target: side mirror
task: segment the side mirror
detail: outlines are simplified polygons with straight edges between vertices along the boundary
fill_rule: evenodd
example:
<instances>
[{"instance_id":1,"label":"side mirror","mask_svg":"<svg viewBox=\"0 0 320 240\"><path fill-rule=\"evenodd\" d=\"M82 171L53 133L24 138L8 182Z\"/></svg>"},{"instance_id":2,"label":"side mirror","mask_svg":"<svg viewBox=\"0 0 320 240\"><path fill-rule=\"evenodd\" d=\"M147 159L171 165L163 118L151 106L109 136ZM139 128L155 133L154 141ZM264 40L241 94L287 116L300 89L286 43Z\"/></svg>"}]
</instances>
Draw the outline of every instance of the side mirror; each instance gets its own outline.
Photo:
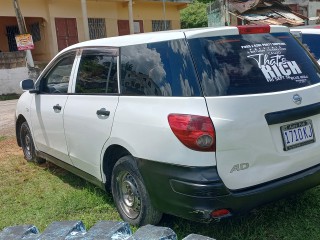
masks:
<instances>
[{"instance_id":1,"label":"side mirror","mask_svg":"<svg viewBox=\"0 0 320 240\"><path fill-rule=\"evenodd\" d=\"M33 90L35 86L34 87L34 83L32 79L27 79L20 82L20 88L25 91L29 90Z\"/></svg>"}]
</instances>

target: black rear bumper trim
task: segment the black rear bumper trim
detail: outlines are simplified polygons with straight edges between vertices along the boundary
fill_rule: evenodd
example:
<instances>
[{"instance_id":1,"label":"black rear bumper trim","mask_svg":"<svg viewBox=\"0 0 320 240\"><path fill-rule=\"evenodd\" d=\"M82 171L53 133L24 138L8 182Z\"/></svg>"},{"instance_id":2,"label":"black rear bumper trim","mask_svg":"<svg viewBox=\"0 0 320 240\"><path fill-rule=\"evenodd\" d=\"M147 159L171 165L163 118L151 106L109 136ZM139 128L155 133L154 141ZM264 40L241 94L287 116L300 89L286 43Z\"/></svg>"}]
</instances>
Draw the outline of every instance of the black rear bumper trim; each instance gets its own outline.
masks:
<instances>
[{"instance_id":1,"label":"black rear bumper trim","mask_svg":"<svg viewBox=\"0 0 320 240\"><path fill-rule=\"evenodd\" d=\"M277 124L296 120L308 117L319 114L320 112L320 103L316 103L310 105L293 109L286 110L275 112L265 114L265 117L268 124L269 125Z\"/></svg>"},{"instance_id":2,"label":"black rear bumper trim","mask_svg":"<svg viewBox=\"0 0 320 240\"><path fill-rule=\"evenodd\" d=\"M178 166L166 163L162 163L141 159L136 159L145 184L154 206L164 213L175 215L188 219L201 222L207 222L212 220L211 212L220 209L228 209L233 215L245 213L259 206L311 188L320 185L320 164L305 170L299 172L273 181L248 188L242 189L236 191L227 189L220 178L217 171L216 167L194 167Z\"/></svg>"}]
</instances>

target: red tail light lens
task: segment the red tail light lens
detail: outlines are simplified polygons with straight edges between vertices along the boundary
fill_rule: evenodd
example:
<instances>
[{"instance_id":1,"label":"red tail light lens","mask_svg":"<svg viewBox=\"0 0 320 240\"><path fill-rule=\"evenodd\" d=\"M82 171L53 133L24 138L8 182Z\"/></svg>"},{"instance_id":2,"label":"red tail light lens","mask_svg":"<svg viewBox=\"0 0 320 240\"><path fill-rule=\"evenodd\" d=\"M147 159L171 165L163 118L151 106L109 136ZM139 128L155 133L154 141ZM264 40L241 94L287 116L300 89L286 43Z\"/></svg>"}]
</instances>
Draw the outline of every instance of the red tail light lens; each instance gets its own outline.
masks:
<instances>
[{"instance_id":1,"label":"red tail light lens","mask_svg":"<svg viewBox=\"0 0 320 240\"><path fill-rule=\"evenodd\" d=\"M211 216L214 218L219 218L229 216L231 214L229 210L227 209L218 209L220 210L216 210L211 213Z\"/></svg>"},{"instance_id":2,"label":"red tail light lens","mask_svg":"<svg viewBox=\"0 0 320 240\"><path fill-rule=\"evenodd\" d=\"M213 124L209 117L192 115L180 114L170 114L168 117L168 121L171 128L176 137L186 146L191 149L198 151L215 151L216 149L215 132Z\"/></svg>"},{"instance_id":3,"label":"red tail light lens","mask_svg":"<svg viewBox=\"0 0 320 240\"><path fill-rule=\"evenodd\" d=\"M244 25L240 26L237 26L238 30L239 30L239 34L253 34L266 33L270 33L270 26L268 25Z\"/></svg>"}]
</instances>

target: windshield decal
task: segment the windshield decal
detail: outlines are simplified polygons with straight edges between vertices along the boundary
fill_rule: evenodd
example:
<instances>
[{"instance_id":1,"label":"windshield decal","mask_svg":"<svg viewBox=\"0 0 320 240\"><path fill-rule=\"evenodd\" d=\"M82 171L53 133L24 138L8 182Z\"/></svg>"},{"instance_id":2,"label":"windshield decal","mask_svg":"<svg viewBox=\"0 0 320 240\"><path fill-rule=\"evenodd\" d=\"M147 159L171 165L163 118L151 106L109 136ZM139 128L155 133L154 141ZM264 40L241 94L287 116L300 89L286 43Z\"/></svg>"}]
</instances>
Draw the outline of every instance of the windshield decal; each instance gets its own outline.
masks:
<instances>
[{"instance_id":1,"label":"windshield decal","mask_svg":"<svg viewBox=\"0 0 320 240\"><path fill-rule=\"evenodd\" d=\"M272 82L284 80L292 80L298 83L302 83L307 82L308 76L303 74L298 64L294 61L287 60L285 54L286 50L286 44L282 42L281 43L271 43L253 44L249 45L241 46L241 48L247 50L247 58L253 59L261 70L268 83L269 82Z\"/></svg>"}]
</instances>

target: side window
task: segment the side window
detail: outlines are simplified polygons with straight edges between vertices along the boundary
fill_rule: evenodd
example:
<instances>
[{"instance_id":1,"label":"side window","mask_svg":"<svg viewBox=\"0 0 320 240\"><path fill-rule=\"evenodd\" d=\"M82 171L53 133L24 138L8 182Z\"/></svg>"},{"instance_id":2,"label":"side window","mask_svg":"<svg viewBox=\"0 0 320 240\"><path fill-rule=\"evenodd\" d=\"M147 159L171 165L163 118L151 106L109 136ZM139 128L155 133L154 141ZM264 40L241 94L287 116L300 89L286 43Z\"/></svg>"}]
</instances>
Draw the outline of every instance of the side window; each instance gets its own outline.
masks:
<instances>
[{"instance_id":1,"label":"side window","mask_svg":"<svg viewBox=\"0 0 320 240\"><path fill-rule=\"evenodd\" d=\"M64 94L68 92L68 87L71 73L75 57L75 54L72 54L65 57L58 62L54 67L42 80L41 87L42 93L57 94Z\"/></svg>"},{"instance_id":2,"label":"side window","mask_svg":"<svg viewBox=\"0 0 320 240\"><path fill-rule=\"evenodd\" d=\"M117 57L106 52L90 51L84 51L82 55L78 71L76 82L75 92L82 94L107 94L118 93L117 72Z\"/></svg>"},{"instance_id":3,"label":"side window","mask_svg":"<svg viewBox=\"0 0 320 240\"><path fill-rule=\"evenodd\" d=\"M129 46L121 48L121 93L124 95L161 96L200 96L201 94L195 71L188 48L186 44L185 40L175 40L169 41Z\"/></svg>"}]
</instances>

